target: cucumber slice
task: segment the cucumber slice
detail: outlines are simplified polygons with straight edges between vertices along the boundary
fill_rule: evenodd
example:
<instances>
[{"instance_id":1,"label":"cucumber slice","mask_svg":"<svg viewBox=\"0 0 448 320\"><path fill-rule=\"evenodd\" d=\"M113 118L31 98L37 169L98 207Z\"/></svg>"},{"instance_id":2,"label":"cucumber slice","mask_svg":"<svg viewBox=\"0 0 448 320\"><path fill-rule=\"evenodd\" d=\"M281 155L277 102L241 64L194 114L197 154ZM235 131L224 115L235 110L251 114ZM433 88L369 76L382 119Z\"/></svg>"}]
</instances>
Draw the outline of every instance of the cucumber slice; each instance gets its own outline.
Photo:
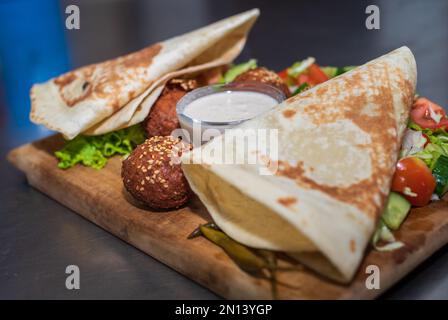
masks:
<instances>
[{"instance_id":1,"label":"cucumber slice","mask_svg":"<svg viewBox=\"0 0 448 320\"><path fill-rule=\"evenodd\" d=\"M440 197L442 197L448 190L448 157L444 156L445 155L440 155L436 162L432 173L436 180L436 186L435 193Z\"/></svg>"},{"instance_id":2,"label":"cucumber slice","mask_svg":"<svg viewBox=\"0 0 448 320\"><path fill-rule=\"evenodd\" d=\"M399 193L391 192L389 196L385 210L382 216L382 220L387 227L393 230L397 230L400 226L406 217L411 207L410 203L402 196Z\"/></svg>"}]
</instances>

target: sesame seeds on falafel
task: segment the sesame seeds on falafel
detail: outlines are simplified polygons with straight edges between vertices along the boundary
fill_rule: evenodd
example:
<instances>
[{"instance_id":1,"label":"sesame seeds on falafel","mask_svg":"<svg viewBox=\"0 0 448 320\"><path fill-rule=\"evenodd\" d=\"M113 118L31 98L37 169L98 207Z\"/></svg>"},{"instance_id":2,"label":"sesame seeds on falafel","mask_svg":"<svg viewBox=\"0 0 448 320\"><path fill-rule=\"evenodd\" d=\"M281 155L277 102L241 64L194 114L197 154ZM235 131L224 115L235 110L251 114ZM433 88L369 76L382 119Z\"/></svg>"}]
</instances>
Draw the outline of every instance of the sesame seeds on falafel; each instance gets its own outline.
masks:
<instances>
[{"instance_id":1,"label":"sesame seeds on falafel","mask_svg":"<svg viewBox=\"0 0 448 320\"><path fill-rule=\"evenodd\" d=\"M138 200L155 209L168 209L180 207L187 202L190 195L190 189L181 169L180 164L173 164L172 157L180 156L181 152L185 147L181 140L170 136L157 136L149 138L142 144L137 147L134 151L127 159L123 161L122 170L122 176L125 187L131 195ZM180 148L178 144L183 144Z\"/></svg>"}]
</instances>

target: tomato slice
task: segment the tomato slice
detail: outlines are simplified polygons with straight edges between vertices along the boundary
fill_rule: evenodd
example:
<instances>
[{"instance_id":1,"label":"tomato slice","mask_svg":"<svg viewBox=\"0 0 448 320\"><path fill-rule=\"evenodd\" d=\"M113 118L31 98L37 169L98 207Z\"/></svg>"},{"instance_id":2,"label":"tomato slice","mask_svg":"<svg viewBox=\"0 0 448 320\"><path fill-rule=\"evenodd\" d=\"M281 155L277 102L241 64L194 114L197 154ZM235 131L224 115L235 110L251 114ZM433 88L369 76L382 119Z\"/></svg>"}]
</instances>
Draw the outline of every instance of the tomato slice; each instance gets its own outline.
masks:
<instances>
[{"instance_id":1,"label":"tomato slice","mask_svg":"<svg viewBox=\"0 0 448 320\"><path fill-rule=\"evenodd\" d=\"M436 181L430 170L426 165L424 161L415 157L409 157L400 160L397 164L392 183L392 190L400 193L414 206L424 206L429 203L436 186Z\"/></svg>"},{"instance_id":2,"label":"tomato slice","mask_svg":"<svg viewBox=\"0 0 448 320\"><path fill-rule=\"evenodd\" d=\"M297 77L296 82L296 84L299 86L303 84L303 83L307 83L310 84L311 82L310 77L306 74L301 74Z\"/></svg>"},{"instance_id":3,"label":"tomato slice","mask_svg":"<svg viewBox=\"0 0 448 320\"><path fill-rule=\"evenodd\" d=\"M446 129L448 126L448 119L445 112L443 108L435 103L425 98L421 97L414 102L411 112L411 118L413 122L414 122L422 128L427 129L437 129L441 128ZM436 117L440 117L440 121L437 122L434 118Z\"/></svg>"},{"instance_id":4,"label":"tomato slice","mask_svg":"<svg viewBox=\"0 0 448 320\"><path fill-rule=\"evenodd\" d=\"M323 72L317 64L312 64L308 69L308 73L310 80L310 82L314 85L316 85L324 82L328 80L329 80L328 76Z\"/></svg>"}]
</instances>

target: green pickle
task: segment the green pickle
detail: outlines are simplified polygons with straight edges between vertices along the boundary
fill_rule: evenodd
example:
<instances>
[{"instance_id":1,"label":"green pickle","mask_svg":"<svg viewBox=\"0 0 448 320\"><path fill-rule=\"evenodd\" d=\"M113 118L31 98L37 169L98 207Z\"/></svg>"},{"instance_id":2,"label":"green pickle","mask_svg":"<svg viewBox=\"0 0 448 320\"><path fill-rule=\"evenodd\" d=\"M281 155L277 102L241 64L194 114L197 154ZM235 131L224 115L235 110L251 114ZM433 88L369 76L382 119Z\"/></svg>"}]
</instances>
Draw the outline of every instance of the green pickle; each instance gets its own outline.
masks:
<instances>
[{"instance_id":1,"label":"green pickle","mask_svg":"<svg viewBox=\"0 0 448 320\"><path fill-rule=\"evenodd\" d=\"M235 241L222 232L205 226L201 226L200 229L203 236L223 249L236 264L243 270L249 273L256 273L267 267L265 260L258 256L248 248Z\"/></svg>"},{"instance_id":2,"label":"green pickle","mask_svg":"<svg viewBox=\"0 0 448 320\"><path fill-rule=\"evenodd\" d=\"M273 299L277 299L278 296L276 270L278 269L277 264L277 257L275 252L262 249L252 249L245 246L232 239L219 229L217 225L212 222L209 222L196 228L188 237L189 240L200 236L204 237L218 246L223 249L226 254L232 259L241 270L248 273L261 278L268 279L271 285L271 291ZM270 276L267 276L263 271L266 270Z\"/></svg>"}]
</instances>

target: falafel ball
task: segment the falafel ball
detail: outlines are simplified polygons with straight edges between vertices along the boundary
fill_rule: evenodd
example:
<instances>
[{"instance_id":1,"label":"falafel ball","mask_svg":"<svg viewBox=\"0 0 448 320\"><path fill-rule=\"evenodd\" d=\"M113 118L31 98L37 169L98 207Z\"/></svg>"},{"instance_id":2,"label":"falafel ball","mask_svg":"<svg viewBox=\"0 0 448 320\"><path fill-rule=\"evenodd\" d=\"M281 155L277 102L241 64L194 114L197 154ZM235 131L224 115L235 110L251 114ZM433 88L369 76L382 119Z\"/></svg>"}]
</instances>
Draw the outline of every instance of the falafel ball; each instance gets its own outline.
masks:
<instances>
[{"instance_id":1,"label":"falafel ball","mask_svg":"<svg viewBox=\"0 0 448 320\"><path fill-rule=\"evenodd\" d=\"M190 147L178 139L168 136L156 136L146 140L136 148L127 159L123 160L121 173L124 185L128 192L135 198L141 202L152 208L161 210L177 208L185 204L188 200L191 194L190 188L181 168L181 164L173 162L172 155L180 156L183 150L189 149Z\"/></svg>"},{"instance_id":2,"label":"falafel ball","mask_svg":"<svg viewBox=\"0 0 448 320\"><path fill-rule=\"evenodd\" d=\"M149 114L143 123L144 128L148 137L159 136L166 136L171 135L172 131L180 127L176 112L176 104L186 93L198 87L199 85L195 79L173 79L167 83L160 96L151 109Z\"/></svg>"},{"instance_id":3,"label":"falafel ball","mask_svg":"<svg viewBox=\"0 0 448 320\"><path fill-rule=\"evenodd\" d=\"M250 81L261 82L272 86L282 91L287 98L291 95L290 91L288 87L282 78L276 73L263 67L256 67L258 68L251 69L241 74L235 78L234 82L241 82Z\"/></svg>"}]
</instances>

